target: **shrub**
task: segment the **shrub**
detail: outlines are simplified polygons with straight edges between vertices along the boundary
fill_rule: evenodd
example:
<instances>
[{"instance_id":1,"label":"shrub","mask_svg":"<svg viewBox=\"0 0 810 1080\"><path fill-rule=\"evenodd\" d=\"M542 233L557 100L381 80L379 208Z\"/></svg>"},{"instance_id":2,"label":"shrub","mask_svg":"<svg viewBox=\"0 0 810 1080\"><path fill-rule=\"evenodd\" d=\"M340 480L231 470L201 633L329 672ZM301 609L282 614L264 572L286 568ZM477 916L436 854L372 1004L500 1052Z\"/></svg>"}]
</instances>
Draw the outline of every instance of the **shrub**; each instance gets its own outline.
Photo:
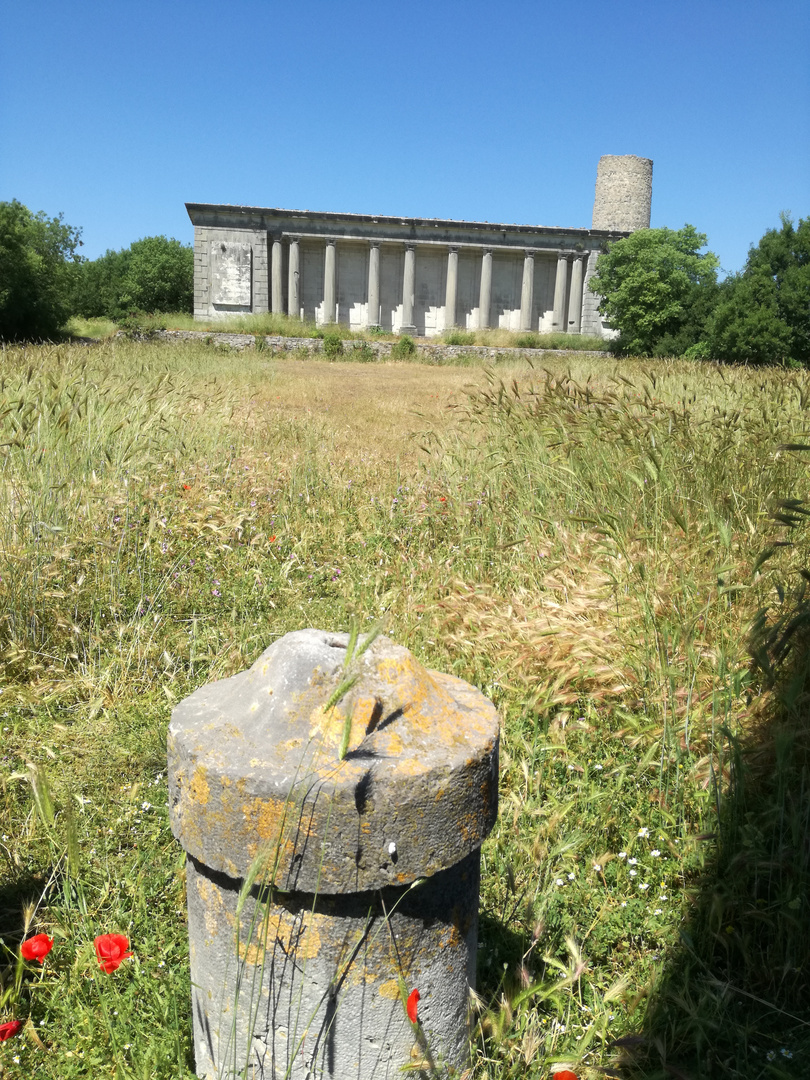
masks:
<instances>
[{"instance_id":1,"label":"shrub","mask_svg":"<svg viewBox=\"0 0 810 1080\"><path fill-rule=\"evenodd\" d=\"M416 351L416 346L414 340L408 335L402 335L399 339L393 346L391 350L391 357L399 359L405 359L412 356Z\"/></svg>"},{"instance_id":2,"label":"shrub","mask_svg":"<svg viewBox=\"0 0 810 1080\"><path fill-rule=\"evenodd\" d=\"M323 334L323 353L330 359L334 359L343 355L344 349L341 335L338 330L329 330Z\"/></svg>"},{"instance_id":3,"label":"shrub","mask_svg":"<svg viewBox=\"0 0 810 1080\"><path fill-rule=\"evenodd\" d=\"M153 337L157 332L166 328L165 320L147 315L144 311L133 310L118 319L119 328L127 338L143 340Z\"/></svg>"},{"instance_id":4,"label":"shrub","mask_svg":"<svg viewBox=\"0 0 810 1080\"><path fill-rule=\"evenodd\" d=\"M374 362L377 358L377 354L365 341L354 343L351 352L351 359L358 362Z\"/></svg>"},{"instance_id":5,"label":"shrub","mask_svg":"<svg viewBox=\"0 0 810 1080\"><path fill-rule=\"evenodd\" d=\"M542 348L542 343L538 334L532 333L520 334L516 339L515 344L517 348L526 349Z\"/></svg>"},{"instance_id":6,"label":"shrub","mask_svg":"<svg viewBox=\"0 0 810 1080\"><path fill-rule=\"evenodd\" d=\"M449 345L460 346L465 346L474 344L476 335L472 332L457 330L452 330L447 332L443 336L444 342Z\"/></svg>"},{"instance_id":7,"label":"shrub","mask_svg":"<svg viewBox=\"0 0 810 1080\"><path fill-rule=\"evenodd\" d=\"M683 358L690 360L707 360L711 359L711 350L709 344L705 341L699 341L684 351Z\"/></svg>"}]
</instances>

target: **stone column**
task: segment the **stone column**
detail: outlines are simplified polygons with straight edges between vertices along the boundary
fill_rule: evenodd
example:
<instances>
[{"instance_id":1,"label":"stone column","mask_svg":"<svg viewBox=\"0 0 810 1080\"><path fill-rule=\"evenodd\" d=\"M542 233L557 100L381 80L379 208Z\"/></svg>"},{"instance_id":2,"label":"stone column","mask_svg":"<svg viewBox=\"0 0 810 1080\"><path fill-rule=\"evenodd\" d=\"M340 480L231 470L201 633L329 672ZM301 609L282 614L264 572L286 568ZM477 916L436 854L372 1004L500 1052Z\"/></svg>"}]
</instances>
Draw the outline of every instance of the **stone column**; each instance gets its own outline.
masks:
<instances>
[{"instance_id":1,"label":"stone column","mask_svg":"<svg viewBox=\"0 0 810 1080\"><path fill-rule=\"evenodd\" d=\"M283 314L282 266L282 245L280 239L274 239L272 243L271 292L271 309L273 314Z\"/></svg>"},{"instance_id":2,"label":"stone column","mask_svg":"<svg viewBox=\"0 0 810 1080\"><path fill-rule=\"evenodd\" d=\"M287 634L269 647L247 671L200 688L174 708L168 732L169 813L172 830L185 851L194 1046L197 1075L211 1080L249 1076L254 1080L377 1080L396 1077L422 1053L431 1063L423 1073L461 1072L470 1066L468 998L476 973L480 848L497 817L499 721L495 708L478 690L453 676L424 668L408 650L383 637L347 656L349 636L310 629ZM418 1000L418 1028L406 1013L400 988ZM335 694L347 671L356 679L348 694Z\"/></svg>"},{"instance_id":3,"label":"stone column","mask_svg":"<svg viewBox=\"0 0 810 1080\"><path fill-rule=\"evenodd\" d=\"M334 240L327 240L325 250L324 289L323 322L327 324L334 324L336 320L336 248Z\"/></svg>"},{"instance_id":4,"label":"stone column","mask_svg":"<svg viewBox=\"0 0 810 1080\"><path fill-rule=\"evenodd\" d=\"M478 324L480 329L488 328L490 324L491 290L492 284L492 250L485 250L482 259L479 301L479 315Z\"/></svg>"},{"instance_id":5,"label":"stone column","mask_svg":"<svg viewBox=\"0 0 810 1080\"><path fill-rule=\"evenodd\" d=\"M448 253L446 282L445 317L445 329L450 329L456 326L457 293L458 275L458 249L452 246Z\"/></svg>"},{"instance_id":6,"label":"stone column","mask_svg":"<svg viewBox=\"0 0 810 1080\"><path fill-rule=\"evenodd\" d=\"M532 329L532 319L534 276L534 252L526 249L524 259L520 314L520 331L528 331Z\"/></svg>"},{"instance_id":7,"label":"stone column","mask_svg":"<svg viewBox=\"0 0 810 1080\"><path fill-rule=\"evenodd\" d=\"M573 258L571 281L568 310L567 332L579 335L581 326L583 288L583 267L584 257L576 253Z\"/></svg>"},{"instance_id":8,"label":"stone column","mask_svg":"<svg viewBox=\"0 0 810 1080\"><path fill-rule=\"evenodd\" d=\"M288 295L288 313L291 317L300 318L300 250L299 237L291 237L289 248Z\"/></svg>"},{"instance_id":9,"label":"stone column","mask_svg":"<svg viewBox=\"0 0 810 1080\"><path fill-rule=\"evenodd\" d=\"M380 327L380 246L378 242L371 241L369 251L368 286L367 327Z\"/></svg>"},{"instance_id":10,"label":"stone column","mask_svg":"<svg viewBox=\"0 0 810 1080\"><path fill-rule=\"evenodd\" d=\"M559 253L557 262L552 321L552 332L566 332L564 308L566 294L568 263L568 257L566 253Z\"/></svg>"},{"instance_id":11,"label":"stone column","mask_svg":"<svg viewBox=\"0 0 810 1080\"><path fill-rule=\"evenodd\" d=\"M403 309L402 324L399 332L403 334L415 335L418 331L413 322L413 314L415 294L415 245L407 244L405 250L403 285Z\"/></svg>"}]
</instances>

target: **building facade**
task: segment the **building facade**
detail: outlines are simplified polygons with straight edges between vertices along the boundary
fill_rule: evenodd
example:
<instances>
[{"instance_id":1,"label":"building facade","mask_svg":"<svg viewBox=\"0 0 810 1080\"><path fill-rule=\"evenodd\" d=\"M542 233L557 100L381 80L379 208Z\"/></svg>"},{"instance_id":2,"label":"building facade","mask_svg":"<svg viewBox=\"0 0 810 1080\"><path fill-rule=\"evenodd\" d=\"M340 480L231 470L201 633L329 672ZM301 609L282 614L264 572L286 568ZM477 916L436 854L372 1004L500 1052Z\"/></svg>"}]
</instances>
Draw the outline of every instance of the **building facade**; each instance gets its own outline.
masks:
<instances>
[{"instance_id":1,"label":"building facade","mask_svg":"<svg viewBox=\"0 0 810 1080\"><path fill-rule=\"evenodd\" d=\"M578 333L610 336L598 313L598 298L586 288L604 244L650 224L652 161L634 157L602 157L599 166L592 228L557 228L194 203L185 204L194 227L194 315L204 320L271 311L324 324L341 324L352 330L379 326L386 331L431 337L453 328Z\"/></svg>"}]
</instances>

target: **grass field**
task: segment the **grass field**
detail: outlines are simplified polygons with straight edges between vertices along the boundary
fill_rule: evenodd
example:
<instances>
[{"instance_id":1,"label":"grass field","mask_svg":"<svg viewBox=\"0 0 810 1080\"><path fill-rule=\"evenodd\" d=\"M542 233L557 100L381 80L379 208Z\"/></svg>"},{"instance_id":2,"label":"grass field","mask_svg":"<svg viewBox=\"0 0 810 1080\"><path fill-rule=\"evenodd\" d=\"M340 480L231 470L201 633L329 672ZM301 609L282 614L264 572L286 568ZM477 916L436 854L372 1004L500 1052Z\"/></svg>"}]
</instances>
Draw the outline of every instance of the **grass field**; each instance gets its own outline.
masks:
<instances>
[{"instance_id":1,"label":"grass field","mask_svg":"<svg viewBox=\"0 0 810 1080\"><path fill-rule=\"evenodd\" d=\"M810 779L807 724L808 544L805 507L810 380L804 373L572 357L547 370L327 362L221 352L204 344L154 344L112 339L96 345L4 349L0 379L1 808L0 1021L28 1020L22 1032L0 1044L2 1077L178 1078L193 1075L182 855L167 826L165 734L171 706L205 682L243 670L282 633L307 626L341 630L383 619L386 632L428 664L471 681L494 700L502 716L500 818L484 847L473 1078L546 1077L564 1063L581 1077L806 1077L810 1050ZM109 975L98 969L92 939L108 932L127 934L134 957ZM43 931L55 940L43 965L18 961L20 940Z\"/></svg>"}]
</instances>

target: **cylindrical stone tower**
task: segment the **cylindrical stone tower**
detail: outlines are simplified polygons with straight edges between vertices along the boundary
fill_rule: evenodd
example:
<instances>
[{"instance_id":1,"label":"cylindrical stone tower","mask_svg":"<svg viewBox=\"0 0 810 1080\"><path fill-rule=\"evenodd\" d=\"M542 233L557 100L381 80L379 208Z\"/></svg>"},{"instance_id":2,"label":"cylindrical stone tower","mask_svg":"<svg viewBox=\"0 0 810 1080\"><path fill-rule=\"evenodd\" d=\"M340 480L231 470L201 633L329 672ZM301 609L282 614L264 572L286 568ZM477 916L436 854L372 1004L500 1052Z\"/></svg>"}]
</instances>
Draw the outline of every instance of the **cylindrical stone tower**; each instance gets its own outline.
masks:
<instances>
[{"instance_id":1,"label":"cylindrical stone tower","mask_svg":"<svg viewBox=\"0 0 810 1080\"><path fill-rule=\"evenodd\" d=\"M346 667L348 636L306 630L286 635L267 649L247 672L201 688L174 708L168 738L171 825L187 854L187 887L195 1053L198 1076L208 1078L377 1080L399 1076L403 1067L462 1068L468 1064L468 987L475 983L480 845L497 818L499 718L489 700L460 679L423 668L407 650L381 637ZM419 990L419 1024L411 1024L404 1007L404 997ZM349 727L348 752L340 759L341 739ZM335 704L336 688L356 679Z\"/></svg>"},{"instance_id":2,"label":"cylindrical stone tower","mask_svg":"<svg viewBox=\"0 0 810 1080\"><path fill-rule=\"evenodd\" d=\"M592 224L592 229L627 232L650 227L653 160L630 155L605 155L600 158L598 166Z\"/></svg>"}]
</instances>

